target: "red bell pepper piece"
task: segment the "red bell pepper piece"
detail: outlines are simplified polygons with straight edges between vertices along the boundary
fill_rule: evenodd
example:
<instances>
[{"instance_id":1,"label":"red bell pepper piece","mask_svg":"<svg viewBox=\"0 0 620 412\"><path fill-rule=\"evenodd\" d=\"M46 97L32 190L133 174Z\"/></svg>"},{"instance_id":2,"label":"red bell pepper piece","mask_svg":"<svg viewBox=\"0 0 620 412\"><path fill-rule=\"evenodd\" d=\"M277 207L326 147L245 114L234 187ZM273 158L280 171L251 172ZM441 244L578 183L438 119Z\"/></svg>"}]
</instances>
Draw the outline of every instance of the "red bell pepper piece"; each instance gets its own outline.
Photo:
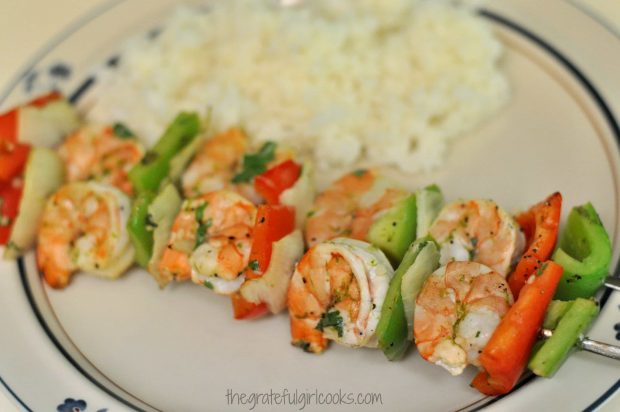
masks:
<instances>
[{"instance_id":1,"label":"red bell pepper piece","mask_svg":"<svg viewBox=\"0 0 620 412\"><path fill-rule=\"evenodd\" d=\"M30 146L23 144L6 141L0 139L0 181L7 182L22 173L30 151Z\"/></svg>"},{"instance_id":2,"label":"red bell pepper piece","mask_svg":"<svg viewBox=\"0 0 620 412\"><path fill-rule=\"evenodd\" d=\"M0 245L4 245L8 242L13 224L19 210L19 205L21 198L23 186L23 182L19 181L20 182L8 182L0 183Z\"/></svg>"},{"instance_id":3,"label":"red bell pepper piece","mask_svg":"<svg viewBox=\"0 0 620 412\"><path fill-rule=\"evenodd\" d=\"M48 93L35 98L26 104L25 106L30 106L34 107L41 108L54 101L62 99L62 94L57 91L52 91Z\"/></svg>"},{"instance_id":4,"label":"red bell pepper piece","mask_svg":"<svg viewBox=\"0 0 620 412\"><path fill-rule=\"evenodd\" d=\"M14 108L6 113L0 115L0 181L8 181L19 175L22 171L28 157L30 146L26 144L19 143L18 138L19 132L18 128L19 122L19 112L22 107L43 107L51 102L62 98L62 95L55 91L38 97L22 106Z\"/></svg>"},{"instance_id":5,"label":"red bell pepper piece","mask_svg":"<svg viewBox=\"0 0 620 412\"><path fill-rule=\"evenodd\" d=\"M30 145L19 143L18 138L19 111L23 107L43 107L49 103L63 98L59 92L54 91L47 94L40 96L21 106L12 109L0 115L0 245L5 245L9 240L14 220L18 214L23 188L23 181L14 179L22 173L30 152Z\"/></svg>"},{"instance_id":6,"label":"red bell pepper piece","mask_svg":"<svg viewBox=\"0 0 620 412\"><path fill-rule=\"evenodd\" d=\"M17 143L18 139L18 121L19 111L21 107L26 107L30 106L39 108L43 107L49 103L62 98L62 96L58 91L54 91L38 97L25 104L22 106L14 108L7 112L0 115L0 140Z\"/></svg>"},{"instance_id":7,"label":"red bell pepper piece","mask_svg":"<svg viewBox=\"0 0 620 412\"><path fill-rule=\"evenodd\" d=\"M231 299L233 308L234 319L241 320L246 320L256 318L261 316L267 313L268 309L266 303L262 302L257 304L250 302L243 298L241 294L238 292L231 295Z\"/></svg>"},{"instance_id":8,"label":"red bell pepper piece","mask_svg":"<svg viewBox=\"0 0 620 412\"><path fill-rule=\"evenodd\" d=\"M254 178L254 186L257 193L263 197L268 204L279 204L279 198L281 193L295 184L301 173L301 165L298 164L291 160L286 160Z\"/></svg>"},{"instance_id":9,"label":"red bell pepper piece","mask_svg":"<svg viewBox=\"0 0 620 412\"><path fill-rule=\"evenodd\" d=\"M288 206L282 205L259 205L257 213L256 222L252 232L253 236L252 248L250 253L248 269L246 271L246 278L251 279L259 278L267 269L269 265L271 257L273 243L279 240L293 231L295 227L295 216L294 209Z\"/></svg>"},{"instance_id":10,"label":"red bell pepper piece","mask_svg":"<svg viewBox=\"0 0 620 412\"><path fill-rule=\"evenodd\" d=\"M479 357L480 363L483 369L474 379L471 384L482 393L488 395L496 395L508 393L514 386L525 368L531 351L542 325L547 307L552 299L563 272L563 267L552 261L547 261L540 267L531 283L526 283L522 289L518 299L502 319Z\"/></svg>"},{"instance_id":11,"label":"red bell pepper piece","mask_svg":"<svg viewBox=\"0 0 620 412\"><path fill-rule=\"evenodd\" d=\"M17 143L17 125L18 109L14 109L0 115L0 140L4 141Z\"/></svg>"},{"instance_id":12,"label":"red bell pepper piece","mask_svg":"<svg viewBox=\"0 0 620 412\"><path fill-rule=\"evenodd\" d=\"M269 265L272 251L273 243L279 240L293 231L295 227L295 216L293 208L282 205L259 205L255 225L252 232L253 236L253 241L249 259L249 264L245 274L247 279L255 279L260 277L267 269ZM250 302L243 298L240 293L235 293L231 297L235 319L251 319L264 315L268 310L266 303L262 302L257 304Z\"/></svg>"},{"instance_id":13,"label":"red bell pepper piece","mask_svg":"<svg viewBox=\"0 0 620 412\"><path fill-rule=\"evenodd\" d=\"M526 238L526 251L521 258L512 274L508 277L509 285L516 300L519 295L521 289L525 284L530 276L538 269L543 262L549 259L554 249L558 235L560 221L562 198L561 193L557 192L551 195L544 201L533 206L527 211L516 216L517 221L523 230Z\"/></svg>"}]
</instances>

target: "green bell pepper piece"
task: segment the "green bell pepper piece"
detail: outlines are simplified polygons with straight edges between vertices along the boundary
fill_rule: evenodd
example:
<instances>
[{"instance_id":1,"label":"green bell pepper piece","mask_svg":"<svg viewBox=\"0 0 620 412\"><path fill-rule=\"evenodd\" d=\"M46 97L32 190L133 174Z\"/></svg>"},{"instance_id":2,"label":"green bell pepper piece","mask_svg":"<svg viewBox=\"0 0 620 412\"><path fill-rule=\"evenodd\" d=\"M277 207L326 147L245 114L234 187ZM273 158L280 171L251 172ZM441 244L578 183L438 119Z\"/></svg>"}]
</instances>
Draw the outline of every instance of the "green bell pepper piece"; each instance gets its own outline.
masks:
<instances>
[{"instance_id":1,"label":"green bell pepper piece","mask_svg":"<svg viewBox=\"0 0 620 412\"><path fill-rule=\"evenodd\" d=\"M407 197L396 204L370 226L367 236L369 242L383 251L393 264L398 264L402 259L409 246L415 239L416 233L417 207L415 194L412 194Z\"/></svg>"},{"instance_id":2,"label":"green bell pepper piece","mask_svg":"<svg viewBox=\"0 0 620 412\"><path fill-rule=\"evenodd\" d=\"M553 300L549 305L547 309L543 323L543 328L551 330L555 329L560 320L566 313L570 308L574 301L569 301Z\"/></svg>"},{"instance_id":3,"label":"green bell pepper piece","mask_svg":"<svg viewBox=\"0 0 620 412\"><path fill-rule=\"evenodd\" d=\"M127 230L135 250L135 258L138 264L143 267L147 266L152 254L153 248L153 231L155 224L150 219L148 209L155 197L154 192L144 192L137 197L133 204L131 213L127 225Z\"/></svg>"},{"instance_id":4,"label":"green bell pepper piece","mask_svg":"<svg viewBox=\"0 0 620 412\"><path fill-rule=\"evenodd\" d=\"M137 193L148 192L157 192L163 180L168 176L170 168L170 163L173 157L194 140L200 131L200 119L196 113L187 113L181 112L174 120L167 129L154 147L146 153L141 162L132 168L129 172L129 177Z\"/></svg>"},{"instance_id":5,"label":"green bell pepper piece","mask_svg":"<svg viewBox=\"0 0 620 412\"><path fill-rule=\"evenodd\" d=\"M566 313L562 316L554 330L553 335L544 342L540 348L531 359L528 366L536 375L546 377L551 377L559 368L573 349L579 338L587 329L591 322L598 313L598 305L593 301L588 299L578 298L575 301L571 302Z\"/></svg>"},{"instance_id":6,"label":"green bell pepper piece","mask_svg":"<svg viewBox=\"0 0 620 412\"><path fill-rule=\"evenodd\" d=\"M612 253L611 243L596 211L591 204L587 204L573 208L570 212L564 232L559 240L559 247L553 255L553 260L564 268L564 273L556 291L555 299L570 300L578 297L587 298L592 296L603 283L607 275Z\"/></svg>"},{"instance_id":7,"label":"green bell pepper piece","mask_svg":"<svg viewBox=\"0 0 620 412\"><path fill-rule=\"evenodd\" d=\"M142 266L148 268L161 286L166 285L161 280L157 271L157 265L166 246L172 225L181 206L182 200L177 190L173 184L168 184L156 195L151 192L141 193L134 203L127 227L130 238L136 251L136 261Z\"/></svg>"},{"instance_id":8,"label":"green bell pepper piece","mask_svg":"<svg viewBox=\"0 0 620 412\"><path fill-rule=\"evenodd\" d=\"M432 224L443 207L444 203L443 195L440 188L436 184L432 184L416 192L417 218L416 238L420 238L427 235Z\"/></svg>"},{"instance_id":9,"label":"green bell pepper piece","mask_svg":"<svg viewBox=\"0 0 620 412\"><path fill-rule=\"evenodd\" d=\"M416 293L410 284L417 284L422 285L427 276L438 267L439 255L437 247L433 241L427 238L417 240L409 248L390 283L382 308L376 331L379 346L389 360L396 360L402 357L411 343L411 332L406 314L402 296L403 282L408 282L406 290L412 290L411 294L417 294L420 289L419 286ZM415 302L415 297L408 294L407 298L412 298Z\"/></svg>"},{"instance_id":10,"label":"green bell pepper piece","mask_svg":"<svg viewBox=\"0 0 620 412\"><path fill-rule=\"evenodd\" d=\"M413 324L416 300L428 276L436 270L439 266L440 254L438 245L434 242L430 236L428 236L415 242L414 245L418 243L423 245L415 259L414 263L407 269L402 278L401 293L404 309L405 317L407 321L409 339L413 339Z\"/></svg>"},{"instance_id":11,"label":"green bell pepper piece","mask_svg":"<svg viewBox=\"0 0 620 412\"><path fill-rule=\"evenodd\" d=\"M152 251L148 265L148 270L158 283L160 287L163 287L173 279L159 271L159 263L166 249L172 226L181 207L182 203L182 198L173 184L167 184L155 198L148 207L148 211L150 218L149 223L156 225L151 232L153 242Z\"/></svg>"},{"instance_id":12,"label":"green bell pepper piece","mask_svg":"<svg viewBox=\"0 0 620 412\"><path fill-rule=\"evenodd\" d=\"M370 226L366 239L372 244L380 248L395 266L399 264L411 244L416 239L427 235L430 226L443 206L443 195L437 185L431 185L419 190L397 203Z\"/></svg>"}]
</instances>

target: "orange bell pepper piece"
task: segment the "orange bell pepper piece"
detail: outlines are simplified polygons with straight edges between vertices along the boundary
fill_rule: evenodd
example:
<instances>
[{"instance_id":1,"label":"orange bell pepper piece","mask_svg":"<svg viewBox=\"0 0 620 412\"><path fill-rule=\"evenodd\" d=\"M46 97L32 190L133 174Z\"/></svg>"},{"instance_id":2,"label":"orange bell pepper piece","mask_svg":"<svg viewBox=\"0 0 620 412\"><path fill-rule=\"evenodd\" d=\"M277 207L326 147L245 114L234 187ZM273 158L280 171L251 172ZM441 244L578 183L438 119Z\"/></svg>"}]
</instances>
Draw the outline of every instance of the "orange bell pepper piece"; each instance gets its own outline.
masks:
<instances>
[{"instance_id":1,"label":"orange bell pepper piece","mask_svg":"<svg viewBox=\"0 0 620 412\"><path fill-rule=\"evenodd\" d=\"M525 284L517 300L502 319L479 357L480 363L483 369L474 379L471 384L482 393L488 395L496 395L508 393L513 388L526 366L533 346L541 329L547 307L552 299L563 272L563 267L552 261L547 261L540 267L532 281Z\"/></svg>"}]
</instances>

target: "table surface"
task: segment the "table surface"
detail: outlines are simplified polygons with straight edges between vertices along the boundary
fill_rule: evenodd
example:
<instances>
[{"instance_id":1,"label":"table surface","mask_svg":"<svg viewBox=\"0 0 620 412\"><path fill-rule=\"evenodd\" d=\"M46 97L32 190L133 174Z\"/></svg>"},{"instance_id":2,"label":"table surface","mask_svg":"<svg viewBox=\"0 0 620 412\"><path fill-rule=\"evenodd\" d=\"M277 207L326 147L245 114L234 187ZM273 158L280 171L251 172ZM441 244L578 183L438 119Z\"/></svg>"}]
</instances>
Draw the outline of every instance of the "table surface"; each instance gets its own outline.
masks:
<instances>
[{"instance_id":1,"label":"table surface","mask_svg":"<svg viewBox=\"0 0 620 412\"><path fill-rule=\"evenodd\" d=\"M52 38L57 35L68 25L95 8L113 0L0 0L0 57L0 87L20 75L26 63ZM609 27L620 32L620 0L550 0L554 1L570 1L578 3ZM12 401L4 392L0 391L0 411L14 411L19 410ZM608 402L599 410L603 412L620 411L620 393Z\"/></svg>"}]
</instances>

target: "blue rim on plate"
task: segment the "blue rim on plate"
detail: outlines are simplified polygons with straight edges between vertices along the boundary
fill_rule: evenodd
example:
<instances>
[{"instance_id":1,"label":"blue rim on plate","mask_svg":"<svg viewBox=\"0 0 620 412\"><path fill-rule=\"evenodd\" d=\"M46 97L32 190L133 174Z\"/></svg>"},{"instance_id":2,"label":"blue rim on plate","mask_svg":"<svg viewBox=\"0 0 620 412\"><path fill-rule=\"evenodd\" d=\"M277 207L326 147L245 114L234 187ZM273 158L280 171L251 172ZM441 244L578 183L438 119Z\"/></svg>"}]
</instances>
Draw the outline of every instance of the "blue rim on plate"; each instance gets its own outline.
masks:
<instances>
[{"instance_id":1,"label":"blue rim on plate","mask_svg":"<svg viewBox=\"0 0 620 412\"><path fill-rule=\"evenodd\" d=\"M615 138L616 148L620 154L620 125L601 94L583 72L575 64L548 42L536 34L511 20L485 9L480 9L479 14L487 19L512 31L540 47L572 75L587 92L588 96L592 99L602 114L607 124ZM50 340L68 362L81 374L102 391L126 406L138 411L144 410L111 390L88 373L67 351L52 332L34 298L27 276L23 258L19 258L17 264L23 288L33 312L44 331ZM26 80L38 62L69 36L92 20L125 0L114 0L104 4L72 25L43 48L26 67L9 85L0 96L0 105L13 90L22 82ZM520 389L535 379L535 375L531 374L521 380L510 394L494 397L485 397L459 410L478 411L515 393ZM620 378L615 383L590 404L584 411L592 411L600 406L620 389ZM70 94L69 100L75 104L84 93L96 83L96 77L90 75ZM28 411L33 411L13 390L0 375L0 383L22 408ZM618 34L589 13L574 4L569 2L589 17L594 19L618 38ZM605 304L613 291L608 289L602 293L600 301L601 309ZM613 276L620 277L620 260L616 265L616 270ZM107 61L118 62L118 57L114 56Z\"/></svg>"}]
</instances>

